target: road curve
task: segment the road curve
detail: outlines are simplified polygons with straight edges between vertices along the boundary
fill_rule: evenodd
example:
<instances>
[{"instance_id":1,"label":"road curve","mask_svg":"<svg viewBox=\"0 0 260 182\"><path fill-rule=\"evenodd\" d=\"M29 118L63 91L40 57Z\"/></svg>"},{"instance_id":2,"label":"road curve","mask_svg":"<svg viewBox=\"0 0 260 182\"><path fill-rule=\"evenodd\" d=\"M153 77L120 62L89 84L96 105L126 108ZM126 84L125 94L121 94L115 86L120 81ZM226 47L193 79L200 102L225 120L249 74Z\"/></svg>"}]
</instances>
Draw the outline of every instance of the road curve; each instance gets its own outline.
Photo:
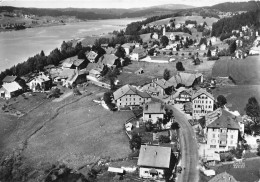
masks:
<instances>
[{"instance_id":1,"label":"road curve","mask_svg":"<svg viewBox=\"0 0 260 182\"><path fill-rule=\"evenodd\" d=\"M198 146L193 128L192 127L188 121L187 117L173 106L169 105L168 107L173 110L174 115L177 122L179 123L180 127L180 138L181 154L181 158L182 172L178 177L178 182L198 182L199 180L198 159Z\"/></svg>"}]
</instances>

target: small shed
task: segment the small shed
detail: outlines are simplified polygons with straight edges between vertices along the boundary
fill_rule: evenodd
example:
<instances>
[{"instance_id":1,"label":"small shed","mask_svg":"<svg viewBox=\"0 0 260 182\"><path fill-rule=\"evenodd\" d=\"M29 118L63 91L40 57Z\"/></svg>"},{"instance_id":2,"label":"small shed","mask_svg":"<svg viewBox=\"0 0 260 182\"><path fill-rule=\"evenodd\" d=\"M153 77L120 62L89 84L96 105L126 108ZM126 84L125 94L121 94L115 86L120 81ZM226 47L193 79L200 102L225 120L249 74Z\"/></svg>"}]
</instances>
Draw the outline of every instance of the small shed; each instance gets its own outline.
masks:
<instances>
[{"instance_id":1,"label":"small shed","mask_svg":"<svg viewBox=\"0 0 260 182\"><path fill-rule=\"evenodd\" d=\"M135 70L135 74L143 74L144 72L143 68L138 69L136 72Z\"/></svg>"}]
</instances>

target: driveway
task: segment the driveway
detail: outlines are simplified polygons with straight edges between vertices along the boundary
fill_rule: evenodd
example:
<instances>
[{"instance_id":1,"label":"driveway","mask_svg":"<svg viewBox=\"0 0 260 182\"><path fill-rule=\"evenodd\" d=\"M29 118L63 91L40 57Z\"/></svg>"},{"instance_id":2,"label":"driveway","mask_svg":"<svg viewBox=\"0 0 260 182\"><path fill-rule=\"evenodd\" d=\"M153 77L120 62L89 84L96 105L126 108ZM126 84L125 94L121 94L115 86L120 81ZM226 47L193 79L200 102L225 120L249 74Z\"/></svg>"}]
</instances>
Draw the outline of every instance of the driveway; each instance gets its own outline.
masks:
<instances>
[{"instance_id":1,"label":"driveway","mask_svg":"<svg viewBox=\"0 0 260 182\"><path fill-rule=\"evenodd\" d=\"M198 159L198 145L197 143L195 134L192 127L188 121L186 115L182 113L177 109L174 106L168 105L168 108L172 109L176 120L179 123L180 127L180 136L181 154L182 168L182 172L178 177L178 182L198 182L199 180Z\"/></svg>"}]
</instances>

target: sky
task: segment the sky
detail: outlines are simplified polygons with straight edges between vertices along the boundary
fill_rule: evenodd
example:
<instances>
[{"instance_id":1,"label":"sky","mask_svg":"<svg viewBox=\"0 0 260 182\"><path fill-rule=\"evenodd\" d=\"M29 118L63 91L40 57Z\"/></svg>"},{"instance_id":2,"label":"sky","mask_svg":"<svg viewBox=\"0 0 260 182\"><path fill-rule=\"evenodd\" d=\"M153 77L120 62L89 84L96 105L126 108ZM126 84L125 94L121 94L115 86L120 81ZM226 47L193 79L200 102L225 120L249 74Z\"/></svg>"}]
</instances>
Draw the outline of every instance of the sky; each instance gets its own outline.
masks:
<instances>
[{"instance_id":1,"label":"sky","mask_svg":"<svg viewBox=\"0 0 260 182\"><path fill-rule=\"evenodd\" d=\"M190 5L198 7L203 6L209 6L220 3L226 2L229 0L0 0L0 5L7 6L26 7L47 8L65 8L69 7L80 8L127 8L146 7L158 5L169 4L183 4ZM234 2L249 1L247 0L235 0L231 1L228 2Z\"/></svg>"}]
</instances>

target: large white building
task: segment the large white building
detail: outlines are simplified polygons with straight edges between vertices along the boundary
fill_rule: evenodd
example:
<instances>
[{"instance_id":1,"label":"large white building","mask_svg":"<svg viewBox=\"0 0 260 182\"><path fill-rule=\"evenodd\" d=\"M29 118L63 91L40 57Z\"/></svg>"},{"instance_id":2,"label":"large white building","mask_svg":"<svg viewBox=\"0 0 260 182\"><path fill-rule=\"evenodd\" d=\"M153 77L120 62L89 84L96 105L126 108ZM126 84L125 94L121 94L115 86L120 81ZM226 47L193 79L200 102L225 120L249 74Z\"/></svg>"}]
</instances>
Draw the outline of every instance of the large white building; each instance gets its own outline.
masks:
<instances>
[{"instance_id":1,"label":"large white building","mask_svg":"<svg viewBox=\"0 0 260 182\"><path fill-rule=\"evenodd\" d=\"M193 118L199 118L206 115L208 113L213 111L214 107L214 97L204 89L200 89L192 95L192 110Z\"/></svg>"},{"instance_id":2,"label":"large white building","mask_svg":"<svg viewBox=\"0 0 260 182\"><path fill-rule=\"evenodd\" d=\"M227 151L237 147L238 141L239 132L240 128L239 123L239 119L238 117L233 115L229 112L225 110L222 110L218 117L206 126L207 149L212 150L215 152Z\"/></svg>"},{"instance_id":3,"label":"large white building","mask_svg":"<svg viewBox=\"0 0 260 182\"><path fill-rule=\"evenodd\" d=\"M145 122L150 120L154 125L158 120L158 119L162 119L164 118L165 110L165 105L161 104L163 103L157 102L151 102L144 104L143 111L143 121Z\"/></svg>"},{"instance_id":4,"label":"large white building","mask_svg":"<svg viewBox=\"0 0 260 182\"><path fill-rule=\"evenodd\" d=\"M137 90L136 88L127 84L115 91L113 94L115 102L118 108L121 108L127 106L141 106L146 103L151 101L151 97L148 93Z\"/></svg>"}]
</instances>

